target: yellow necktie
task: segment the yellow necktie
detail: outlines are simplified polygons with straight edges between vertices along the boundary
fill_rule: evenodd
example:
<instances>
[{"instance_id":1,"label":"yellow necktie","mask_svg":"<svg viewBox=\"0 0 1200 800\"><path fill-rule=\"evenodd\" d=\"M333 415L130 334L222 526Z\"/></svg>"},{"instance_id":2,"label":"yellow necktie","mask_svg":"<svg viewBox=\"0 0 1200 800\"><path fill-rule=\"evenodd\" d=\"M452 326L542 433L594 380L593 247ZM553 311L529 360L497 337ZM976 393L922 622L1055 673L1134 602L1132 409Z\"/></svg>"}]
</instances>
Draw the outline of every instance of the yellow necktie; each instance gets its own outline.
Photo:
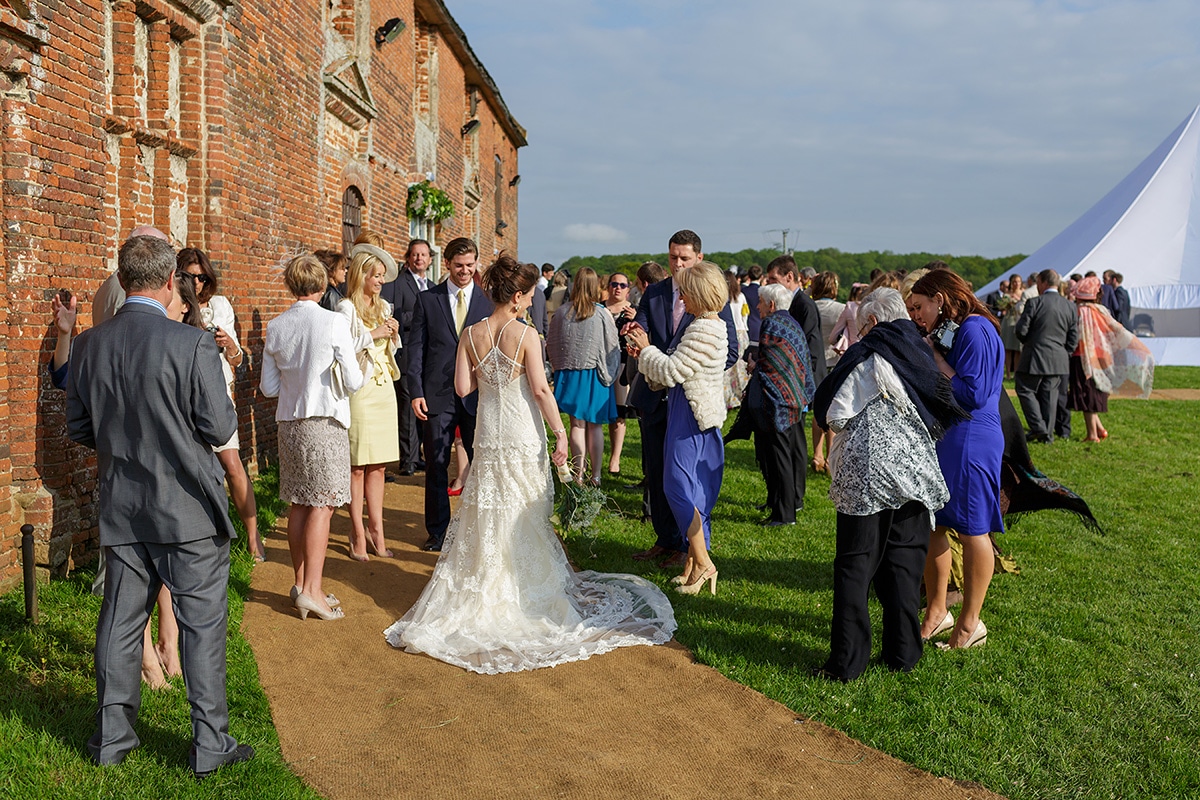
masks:
<instances>
[{"instance_id":1,"label":"yellow necktie","mask_svg":"<svg viewBox=\"0 0 1200 800\"><path fill-rule=\"evenodd\" d=\"M467 311L464 293L464 290L460 288L457 292L457 302L455 310L455 315L456 334L461 335L462 330L465 322Z\"/></svg>"}]
</instances>

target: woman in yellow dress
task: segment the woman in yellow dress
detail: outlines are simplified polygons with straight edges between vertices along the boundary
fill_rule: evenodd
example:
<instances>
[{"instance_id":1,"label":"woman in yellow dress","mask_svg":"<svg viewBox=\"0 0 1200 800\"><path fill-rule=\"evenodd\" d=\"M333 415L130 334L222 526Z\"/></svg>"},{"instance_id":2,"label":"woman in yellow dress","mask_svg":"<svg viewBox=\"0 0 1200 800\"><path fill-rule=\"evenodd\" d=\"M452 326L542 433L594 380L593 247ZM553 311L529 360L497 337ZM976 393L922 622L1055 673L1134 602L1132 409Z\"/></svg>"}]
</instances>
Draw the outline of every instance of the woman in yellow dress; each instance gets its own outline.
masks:
<instances>
[{"instance_id":1,"label":"woman in yellow dress","mask_svg":"<svg viewBox=\"0 0 1200 800\"><path fill-rule=\"evenodd\" d=\"M383 497L385 481L385 464L399 461L398 414L393 382L401 377L394 353L400 345L398 321L393 317L391 304L379 297L382 285L396 279L398 272L396 262L385 250L368 244L357 244L352 249L347 278L347 297L339 303L338 310L349 319L359 362L364 367L365 383L350 399L351 423L349 431L351 471L351 494L350 513L352 524L349 555L357 561L368 561L367 546L378 556L390 557L383 528ZM367 508L367 525L364 531L362 515L364 500Z\"/></svg>"}]
</instances>

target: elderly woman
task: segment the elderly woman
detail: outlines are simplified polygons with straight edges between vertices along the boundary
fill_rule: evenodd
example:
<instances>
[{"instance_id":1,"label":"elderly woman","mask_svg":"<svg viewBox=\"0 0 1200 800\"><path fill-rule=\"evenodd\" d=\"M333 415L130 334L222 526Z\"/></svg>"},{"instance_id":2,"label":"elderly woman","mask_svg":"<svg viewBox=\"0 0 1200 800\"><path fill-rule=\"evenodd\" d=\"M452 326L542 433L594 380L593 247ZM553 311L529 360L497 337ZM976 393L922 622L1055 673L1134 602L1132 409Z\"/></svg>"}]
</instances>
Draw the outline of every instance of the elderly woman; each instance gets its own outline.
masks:
<instances>
[{"instance_id":1,"label":"elderly woman","mask_svg":"<svg viewBox=\"0 0 1200 800\"><path fill-rule=\"evenodd\" d=\"M728 331L718 314L728 301L728 289L720 268L710 262L701 262L687 269L676 269L675 276L686 312L694 317L670 355L651 345L645 331L635 326L627 336L639 362L639 370L652 386L668 387L668 416L665 440L663 484L666 498L679 529L686 532L689 545L687 568L675 581L680 594L698 594L706 583L714 595L718 572L709 555L712 510L718 496L723 477L724 453L721 430L726 414L723 389L723 377L728 356Z\"/></svg>"},{"instance_id":2,"label":"elderly woman","mask_svg":"<svg viewBox=\"0 0 1200 800\"><path fill-rule=\"evenodd\" d=\"M753 424L756 455L767 489L767 507L770 512L762 524L771 527L795 524L797 509L802 508L806 478L804 414L816 390L809 367L811 360L803 327L789 314L793 293L781 284L769 284L758 289L758 309L761 321L756 362L743 404L749 411Z\"/></svg>"},{"instance_id":3,"label":"elderly woman","mask_svg":"<svg viewBox=\"0 0 1200 800\"><path fill-rule=\"evenodd\" d=\"M397 403L393 383L401 374L394 355L400 344L399 323L392 315L392 306L379 295L383 285L397 279L397 263L387 252L372 244L361 243L353 246L347 278L347 297L338 305L338 311L347 319L366 378L363 385L350 399L351 422L350 427L351 490L350 513L352 531L349 550L351 558L358 561L368 561L367 546L379 557L391 557L383 527L383 499L386 463L399 462L399 429ZM362 519L364 500L367 508L368 522L365 530Z\"/></svg>"},{"instance_id":4,"label":"elderly woman","mask_svg":"<svg viewBox=\"0 0 1200 800\"><path fill-rule=\"evenodd\" d=\"M559 408L570 416L570 456L576 479L583 481L589 459L591 468L590 483L600 486L604 443L604 426L618 418L613 386L620 366L620 351L617 330L611 313L600 303L601 291L597 274L589 268L582 268L577 274L571 287L570 302L561 306L551 320L546 342L547 357L555 371L554 393Z\"/></svg>"},{"instance_id":5,"label":"elderly woman","mask_svg":"<svg viewBox=\"0 0 1200 800\"><path fill-rule=\"evenodd\" d=\"M297 302L267 325L262 364L261 390L267 397L278 397L277 410L281 500L290 503L287 532L296 581L291 594L302 619L312 612L325 621L344 616L334 597L325 594L321 584L332 513L350 500L349 394L363 385L363 376L355 356L356 347L344 317L318 306L327 286L326 270L316 256L301 255L292 260L284 271L284 281Z\"/></svg>"},{"instance_id":6,"label":"elderly woman","mask_svg":"<svg viewBox=\"0 0 1200 800\"><path fill-rule=\"evenodd\" d=\"M934 442L950 426L967 417L954 400L949 381L937 370L932 353L909 318L899 291L883 288L868 295L857 310L861 340L850 348L818 389L813 407L816 424L837 431L829 456L831 483L829 494L837 513L831 655L818 673L842 681L853 680L865 670L871 653L871 626L867 594L872 583L883 610L882 660L889 669L908 672L922 656L919 613L921 581L934 515L950 497L938 463Z\"/></svg>"},{"instance_id":7,"label":"elderly woman","mask_svg":"<svg viewBox=\"0 0 1200 800\"><path fill-rule=\"evenodd\" d=\"M234 311L229 301L218 293L218 278L206 254L201 250L194 248L184 248L177 254L177 269L181 278L191 281L197 302L190 312L199 315L200 326L212 332L219 350L228 396L233 399L234 369L244 363L244 354L236 336ZM237 431L228 441L214 450L225 472L235 507L247 533L248 544L257 562L265 560L265 551L257 530L257 509L252 486L240 458L240 443Z\"/></svg>"},{"instance_id":8,"label":"elderly woman","mask_svg":"<svg viewBox=\"0 0 1200 800\"><path fill-rule=\"evenodd\" d=\"M1004 531L1000 505L1001 466L1004 444L999 407L1004 365L1004 349L998 331L998 322L959 276L948 269L933 269L914 284L906 304L911 318L925 334L939 371L950 380L956 402L972 416L970 420L949 430L937 446L938 458L951 498L937 514L937 530L930 543L925 572L927 614L922 627L922 638L930 638L953 628L948 646L957 649L985 644L988 630L979 616L994 569L994 558L990 533ZM964 600L957 624L947 608L947 588L952 559L946 532L950 528L958 533L963 548Z\"/></svg>"}]
</instances>

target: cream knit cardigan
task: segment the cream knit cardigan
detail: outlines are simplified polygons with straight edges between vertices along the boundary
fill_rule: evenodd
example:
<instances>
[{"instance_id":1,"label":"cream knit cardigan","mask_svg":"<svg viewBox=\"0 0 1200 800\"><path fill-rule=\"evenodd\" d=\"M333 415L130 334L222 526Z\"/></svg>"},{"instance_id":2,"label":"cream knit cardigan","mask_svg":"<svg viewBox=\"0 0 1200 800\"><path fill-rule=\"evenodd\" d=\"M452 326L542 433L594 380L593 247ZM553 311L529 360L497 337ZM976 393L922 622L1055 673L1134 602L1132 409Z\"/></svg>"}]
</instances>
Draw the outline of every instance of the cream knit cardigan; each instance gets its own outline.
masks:
<instances>
[{"instance_id":1,"label":"cream knit cardigan","mask_svg":"<svg viewBox=\"0 0 1200 800\"><path fill-rule=\"evenodd\" d=\"M723 424L726 416L723 379L729 346L726 323L717 317L694 319L687 328L674 352L668 355L653 345L645 347L639 355L638 369L653 386L669 387L681 384L699 428L703 431Z\"/></svg>"}]
</instances>

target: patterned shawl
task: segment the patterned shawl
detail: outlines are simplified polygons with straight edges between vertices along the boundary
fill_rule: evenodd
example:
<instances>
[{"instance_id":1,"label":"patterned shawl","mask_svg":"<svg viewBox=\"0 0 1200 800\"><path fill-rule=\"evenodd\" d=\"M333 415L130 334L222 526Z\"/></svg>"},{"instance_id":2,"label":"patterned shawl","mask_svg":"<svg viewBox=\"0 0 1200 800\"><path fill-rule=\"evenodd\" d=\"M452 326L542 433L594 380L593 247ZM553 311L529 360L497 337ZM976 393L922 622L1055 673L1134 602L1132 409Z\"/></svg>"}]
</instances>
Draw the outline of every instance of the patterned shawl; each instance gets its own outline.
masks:
<instances>
[{"instance_id":1,"label":"patterned shawl","mask_svg":"<svg viewBox=\"0 0 1200 800\"><path fill-rule=\"evenodd\" d=\"M1148 348L1135 336L1112 318L1110 311L1099 303L1079 303L1079 347L1077 352L1081 357L1084 374L1093 381L1099 391L1116 395L1149 397L1153 383L1154 359Z\"/></svg>"},{"instance_id":2,"label":"patterned shawl","mask_svg":"<svg viewBox=\"0 0 1200 800\"><path fill-rule=\"evenodd\" d=\"M774 425L780 433L800 421L801 415L810 403L816 391L810 367L811 359L803 327L788 313L778 311L763 319L760 331L758 358L756 372L760 377L763 392L774 408Z\"/></svg>"}]
</instances>

